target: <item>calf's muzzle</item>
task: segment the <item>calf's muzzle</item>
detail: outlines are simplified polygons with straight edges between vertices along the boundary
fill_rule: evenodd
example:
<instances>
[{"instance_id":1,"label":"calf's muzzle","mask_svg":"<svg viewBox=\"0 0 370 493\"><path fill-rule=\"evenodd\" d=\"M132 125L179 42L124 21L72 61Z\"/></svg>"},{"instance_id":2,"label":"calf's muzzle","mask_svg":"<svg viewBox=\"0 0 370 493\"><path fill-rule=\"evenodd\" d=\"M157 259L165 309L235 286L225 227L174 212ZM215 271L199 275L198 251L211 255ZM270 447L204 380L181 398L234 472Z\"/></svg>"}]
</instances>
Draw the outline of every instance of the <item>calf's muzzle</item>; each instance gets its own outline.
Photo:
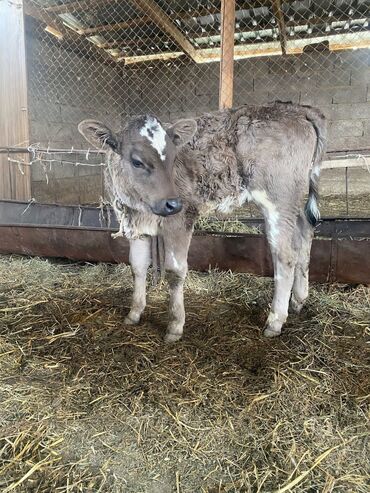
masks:
<instances>
[{"instance_id":1,"label":"calf's muzzle","mask_svg":"<svg viewBox=\"0 0 370 493\"><path fill-rule=\"evenodd\" d=\"M164 217L175 214L181 211L183 205L180 197L176 197L178 198L173 198L165 199L158 201L152 208L153 213Z\"/></svg>"}]
</instances>

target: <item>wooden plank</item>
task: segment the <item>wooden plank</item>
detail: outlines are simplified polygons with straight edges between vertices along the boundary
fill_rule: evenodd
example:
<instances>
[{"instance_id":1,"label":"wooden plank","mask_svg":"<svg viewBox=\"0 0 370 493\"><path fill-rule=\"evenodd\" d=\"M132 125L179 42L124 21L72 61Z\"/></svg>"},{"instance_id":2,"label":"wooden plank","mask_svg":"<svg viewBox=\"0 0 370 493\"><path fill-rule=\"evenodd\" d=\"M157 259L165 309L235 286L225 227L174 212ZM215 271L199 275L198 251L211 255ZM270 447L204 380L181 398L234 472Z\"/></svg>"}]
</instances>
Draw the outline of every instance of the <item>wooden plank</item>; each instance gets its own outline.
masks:
<instances>
[{"instance_id":1,"label":"wooden plank","mask_svg":"<svg viewBox=\"0 0 370 493\"><path fill-rule=\"evenodd\" d=\"M150 54L146 55L130 56L126 56L123 54L117 56L117 62L124 61L125 65L137 64L138 63L158 61L159 60L163 61L176 59L182 56L185 56L183 52L164 52L162 53Z\"/></svg>"},{"instance_id":2,"label":"wooden plank","mask_svg":"<svg viewBox=\"0 0 370 493\"><path fill-rule=\"evenodd\" d=\"M154 0L129 0L134 6L140 8L144 14L150 16L153 22L164 31L181 47L183 51L191 57L194 61L198 61L196 50L193 46L177 27L166 13L159 6Z\"/></svg>"},{"instance_id":3,"label":"wooden plank","mask_svg":"<svg viewBox=\"0 0 370 493\"><path fill-rule=\"evenodd\" d=\"M369 180L370 178L370 156L362 156L358 155L360 156L355 158L338 159L326 160L322 162L321 169L330 169L351 168L363 168L369 170Z\"/></svg>"},{"instance_id":4,"label":"wooden plank","mask_svg":"<svg viewBox=\"0 0 370 493\"><path fill-rule=\"evenodd\" d=\"M231 108L233 104L233 91L234 59L234 43L235 21L235 0L222 0L221 5L221 53L220 74L219 97L219 109Z\"/></svg>"},{"instance_id":5,"label":"wooden plank","mask_svg":"<svg viewBox=\"0 0 370 493\"><path fill-rule=\"evenodd\" d=\"M80 1L73 1L57 5L52 5L44 9L55 14L71 13L84 10L109 6L118 0L82 0ZM219 13L219 6L210 4L205 7L198 3L198 7L193 9L191 5L189 10L175 13L181 18L202 16ZM266 6L270 6L271 0L251 0L243 2L239 2L238 6L238 10L249 9ZM286 3L293 3L294 0L287 0ZM179 7L180 3L178 3Z\"/></svg>"},{"instance_id":6,"label":"wooden plank","mask_svg":"<svg viewBox=\"0 0 370 493\"><path fill-rule=\"evenodd\" d=\"M272 0L272 7L274 15L275 18L278 24L279 30L279 36L282 54L285 55L287 50L286 51L287 42L286 29L284 17L283 12L281 6L281 0Z\"/></svg>"},{"instance_id":7,"label":"wooden plank","mask_svg":"<svg viewBox=\"0 0 370 493\"><path fill-rule=\"evenodd\" d=\"M148 24L152 21L151 17L147 16L143 16L141 17L128 20L117 23L111 24L105 24L83 29L78 32L83 36L91 36L97 34L115 31L129 29L134 29L142 25Z\"/></svg>"},{"instance_id":8,"label":"wooden plank","mask_svg":"<svg viewBox=\"0 0 370 493\"><path fill-rule=\"evenodd\" d=\"M63 257L75 260L128 263L129 254L129 241L125 238L112 239L111 231L101 228L94 229L65 226L51 226L47 227L27 225L0 225L0 253L43 256L48 257ZM229 271L242 272L265 276L273 276L271 255L266 238L261 235L209 233L205 235L193 235L188 258L190 268L206 272L211 268ZM370 239L333 239L313 239L310 263L310 280L325 282L363 283L368 285L370 276ZM332 255L331 250L337 250L337 256Z\"/></svg>"},{"instance_id":9,"label":"wooden plank","mask_svg":"<svg viewBox=\"0 0 370 493\"><path fill-rule=\"evenodd\" d=\"M46 11L56 14L72 13L77 11L90 10L94 8L98 8L105 5L110 4L115 2L117 0L89 0L85 1L80 1L65 3L58 5L53 5L49 7L46 7Z\"/></svg>"},{"instance_id":10,"label":"wooden plank","mask_svg":"<svg viewBox=\"0 0 370 493\"><path fill-rule=\"evenodd\" d=\"M27 94L27 80L23 13L22 0L12 0L12 2L4 1L0 2L0 129L0 146L8 147L17 145L25 146L29 145L28 107ZM0 199L30 200L31 194L31 175L29 166L15 166L8 159L8 154L0 154ZM29 163L28 155L16 154L11 157Z\"/></svg>"}]
</instances>

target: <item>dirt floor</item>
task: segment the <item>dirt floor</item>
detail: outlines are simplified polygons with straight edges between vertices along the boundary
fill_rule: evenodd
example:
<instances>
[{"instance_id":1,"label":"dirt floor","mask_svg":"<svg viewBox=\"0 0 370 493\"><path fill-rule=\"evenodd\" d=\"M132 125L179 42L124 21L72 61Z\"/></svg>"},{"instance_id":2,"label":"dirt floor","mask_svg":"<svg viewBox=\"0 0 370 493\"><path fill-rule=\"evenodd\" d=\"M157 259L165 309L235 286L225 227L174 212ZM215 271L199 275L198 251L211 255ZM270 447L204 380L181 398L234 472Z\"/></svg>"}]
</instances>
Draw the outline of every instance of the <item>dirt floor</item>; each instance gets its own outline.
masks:
<instances>
[{"instance_id":1,"label":"dirt floor","mask_svg":"<svg viewBox=\"0 0 370 493\"><path fill-rule=\"evenodd\" d=\"M131 277L127 266L81 265L36 259L1 257L0 264L0 491L29 493L86 492L146 492L150 493L189 492L368 492L370 479L369 420L370 381L369 377L370 291L366 287L330 286L313 286L307 307L300 316L291 316L281 337L275 340L264 339L261 334L272 293L272 281L247 275L213 272L206 274L190 273L185 292L187 319L184 341L166 346L162 341L166 322L166 289L150 289L149 304L142 324L135 328L123 325L131 293Z\"/></svg>"}]
</instances>

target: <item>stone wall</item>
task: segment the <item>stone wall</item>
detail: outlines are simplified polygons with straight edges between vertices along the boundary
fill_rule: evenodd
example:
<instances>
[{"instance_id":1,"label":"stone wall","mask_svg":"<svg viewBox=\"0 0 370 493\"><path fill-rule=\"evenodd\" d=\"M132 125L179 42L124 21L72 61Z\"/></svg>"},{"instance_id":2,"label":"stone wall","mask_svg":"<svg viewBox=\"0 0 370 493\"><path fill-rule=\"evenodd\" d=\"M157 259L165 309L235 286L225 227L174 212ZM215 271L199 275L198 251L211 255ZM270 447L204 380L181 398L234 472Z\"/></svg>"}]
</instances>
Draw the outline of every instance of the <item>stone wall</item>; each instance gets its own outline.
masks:
<instances>
[{"instance_id":1,"label":"stone wall","mask_svg":"<svg viewBox=\"0 0 370 493\"><path fill-rule=\"evenodd\" d=\"M60 45L47 43L34 36L28 28L26 40L29 87L29 111L31 142L38 142L42 145L60 148L87 148L87 144L77 131L77 123L86 118L99 119L117 129L126 115L150 112L157 114L163 121L173 121L179 118L194 116L218 108L219 63L196 65L191 62L168 66L163 64L159 67L145 67L133 69L94 63L79 54L67 50ZM370 49L340 52L306 53L285 58L279 57L252 58L235 62L234 105L249 104L261 104L278 99L317 106L326 114L329 120L329 150L357 149L370 146ZM66 203L88 203L97 202L102 194L101 168L84 168L66 164L51 167L48 173L49 184L45 183L45 169L38 165L33 167L32 182L32 194L39 201ZM62 156L68 161L72 156Z\"/></svg>"}]
</instances>

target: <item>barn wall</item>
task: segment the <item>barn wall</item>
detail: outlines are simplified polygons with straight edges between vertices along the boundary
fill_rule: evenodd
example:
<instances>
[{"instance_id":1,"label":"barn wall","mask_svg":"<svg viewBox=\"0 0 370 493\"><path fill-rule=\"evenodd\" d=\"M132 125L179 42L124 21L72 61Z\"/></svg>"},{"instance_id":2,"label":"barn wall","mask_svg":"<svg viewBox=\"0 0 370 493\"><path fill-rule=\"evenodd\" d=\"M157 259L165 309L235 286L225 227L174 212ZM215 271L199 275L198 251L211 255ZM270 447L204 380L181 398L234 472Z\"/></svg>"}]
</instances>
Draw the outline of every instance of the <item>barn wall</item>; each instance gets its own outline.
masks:
<instances>
[{"instance_id":1,"label":"barn wall","mask_svg":"<svg viewBox=\"0 0 370 493\"><path fill-rule=\"evenodd\" d=\"M28 28L26 40L28 75L30 131L31 141L57 148L89 147L77 131L77 124L84 118L100 119L113 127L119 127L124 115L151 112L155 113L164 121L170 121L218 109L219 63L197 65L192 62L176 64L161 64L156 67L139 66L124 68L91 62L80 54L68 51L58 42L51 44L34 36L33 30ZM354 149L369 146L370 138L370 50L358 50L339 53L307 53L299 56L254 58L235 62L234 105L263 103L276 99L288 100L318 106L329 117L329 149ZM77 167L65 164L47 168L49 183L45 183L45 169L39 165L32 168L32 196L41 201L64 203L86 203L97 202L102 194L101 168ZM75 160L77 156L63 156L65 160Z\"/></svg>"},{"instance_id":2,"label":"barn wall","mask_svg":"<svg viewBox=\"0 0 370 493\"><path fill-rule=\"evenodd\" d=\"M86 149L90 146L79 133L77 129L78 122L86 118L95 118L118 127L123 109L120 89L122 82L121 74L113 67L94 64L80 54L68 51L58 44L52 45L37 38L28 29L26 41L28 75L30 142L53 148L65 148ZM39 164L32 166L32 196L39 201L66 203L86 203L97 202L102 194L101 167L78 167L68 164L49 166L45 163L44 167ZM82 157L74 155L60 155L61 160L74 162ZM47 184L45 170L48 178ZM102 160L98 157L97 162Z\"/></svg>"},{"instance_id":3,"label":"barn wall","mask_svg":"<svg viewBox=\"0 0 370 493\"><path fill-rule=\"evenodd\" d=\"M234 105L266 103L275 99L288 100L298 103L314 105L322 109L330 121L329 128L329 148L334 150L351 149L368 146L370 141L370 50L361 50L340 52L310 53L284 58L278 57L253 58L235 62L234 85ZM145 111L151 103L152 111L161 114L163 119L174 120L180 117L198 115L205 111L217 109L218 103L218 89L219 63L205 64L201 73L200 66L192 67L182 66L171 75L171 68L161 69L150 77L148 73L138 71L132 75L131 92L129 100L129 107L133 113ZM163 105L160 100L150 103L152 91L151 84L155 85L155 92L164 96L168 102L167 111L163 111ZM139 82L145 80L145 85Z\"/></svg>"}]
</instances>

